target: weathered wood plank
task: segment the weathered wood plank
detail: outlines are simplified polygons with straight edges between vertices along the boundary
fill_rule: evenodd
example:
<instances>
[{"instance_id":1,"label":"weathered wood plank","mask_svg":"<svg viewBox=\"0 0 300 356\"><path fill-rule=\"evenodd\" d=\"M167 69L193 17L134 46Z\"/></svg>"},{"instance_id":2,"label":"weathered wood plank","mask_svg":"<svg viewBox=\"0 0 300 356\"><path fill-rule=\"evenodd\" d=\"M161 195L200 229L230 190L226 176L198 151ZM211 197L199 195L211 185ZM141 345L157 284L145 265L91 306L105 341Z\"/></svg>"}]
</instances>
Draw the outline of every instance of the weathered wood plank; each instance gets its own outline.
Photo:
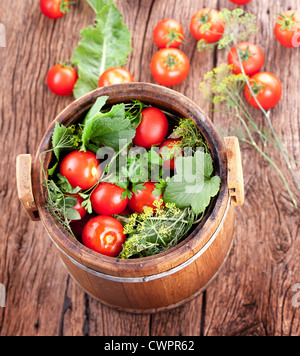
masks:
<instances>
[{"instance_id":1,"label":"weathered wood plank","mask_svg":"<svg viewBox=\"0 0 300 356\"><path fill-rule=\"evenodd\" d=\"M7 308L0 308L0 335L224 335L300 335L300 309L292 306L293 285L300 282L299 229L299 211L293 208L275 172L269 168L253 150L245 146L243 150L246 190L246 204L237 210L237 228L235 244L225 265L216 279L205 293L181 308L151 316L122 313L104 306L85 294L67 274L56 251L40 223L30 223L17 198L15 179L15 157L20 153L30 153L34 155L47 126L64 107L74 99L57 97L47 90L45 82L47 71L58 60L69 60L79 39L79 30L93 22L94 15L84 0L78 0L71 14L58 21L47 19L41 16L37 0L15 1L13 12L5 1L0 4L0 20L7 28L7 48L0 48L0 74L3 85L0 95L0 137L1 147L0 192L0 226L2 233L0 241L0 280L7 288ZM206 1L186 0L116 0L116 4L124 15L124 19L133 34L133 51L127 66L133 73L136 80L154 82L150 73L150 60L156 49L152 39L152 31L156 23L165 17L174 17L183 23L187 37L182 48L191 60L191 72L188 80L175 88L209 111L210 106L203 103L198 88L205 72L213 68L217 60L219 64L227 58L224 53L197 53L196 43L188 29L192 14L205 5ZM272 111L272 120L276 129L295 159L300 160L299 69L299 50L286 50L278 44L273 35L273 26L275 14L283 9L279 1L267 0L263 2L253 2L246 8L257 14L261 25L261 31L254 39L266 52L266 69L278 74L284 85L284 96L279 106ZM235 8L228 0L213 0L209 6ZM216 124L231 124L227 117L215 114L211 116ZM283 7L300 9L300 0L289 0ZM293 165L299 178L299 168ZM272 157L276 159L276 154L273 150Z\"/></svg>"},{"instance_id":2,"label":"weathered wood plank","mask_svg":"<svg viewBox=\"0 0 300 356\"><path fill-rule=\"evenodd\" d=\"M78 7L78 13L87 14L80 18L74 13L60 21L54 22L41 16L38 1L19 1L14 3L14 12L4 1L0 5L1 21L5 25L7 32L7 48L0 48L0 70L3 87L0 96L1 107L0 126L1 157L0 189L1 199L1 225L2 237L0 243L0 282L7 287L7 307L0 310L0 335L58 335L59 333L67 282L67 274L41 223L30 223L17 198L15 176L15 161L17 154L26 152L34 155L47 126L64 107L72 101L72 97L64 98L55 97L46 87L45 81L47 72L50 66L55 64L58 58L65 60L70 58L74 45L78 39L78 31L74 31L74 27L78 28L92 21L94 15L87 11L87 6L83 1Z\"/></svg>"},{"instance_id":3,"label":"weathered wood plank","mask_svg":"<svg viewBox=\"0 0 300 356\"><path fill-rule=\"evenodd\" d=\"M299 322L300 310L292 306L292 286L299 281L299 211L293 207L276 172L272 170L254 149L244 146L243 154L246 195L245 205L237 210L237 227L235 244L230 257L227 262L226 267L212 286L208 289L204 325L204 335L299 335ZM300 7L300 1L289 1L284 6L279 2L268 1L260 2L254 1L247 6L248 11L258 15L258 20L261 31L251 39L262 48L265 54L265 65L263 69L274 73L280 78L283 84L284 92L282 100L278 106L272 110L272 122L279 136L283 138L286 148L296 160L300 161L299 126L299 101L297 104L297 94L299 90L299 50L283 48L276 40L273 33L274 21L276 14L288 8L296 9ZM230 126L231 120L227 116L214 114L214 122L218 125ZM278 158L278 153L273 149L271 155L285 173L287 172L284 162ZM259 112L252 110L261 127L265 125ZM227 53L218 53L218 65L226 60ZM299 167L293 164L299 180L300 176ZM224 7L228 5L228 1L222 0L219 6ZM288 181L292 182L291 176L287 175Z\"/></svg>"}]
</instances>

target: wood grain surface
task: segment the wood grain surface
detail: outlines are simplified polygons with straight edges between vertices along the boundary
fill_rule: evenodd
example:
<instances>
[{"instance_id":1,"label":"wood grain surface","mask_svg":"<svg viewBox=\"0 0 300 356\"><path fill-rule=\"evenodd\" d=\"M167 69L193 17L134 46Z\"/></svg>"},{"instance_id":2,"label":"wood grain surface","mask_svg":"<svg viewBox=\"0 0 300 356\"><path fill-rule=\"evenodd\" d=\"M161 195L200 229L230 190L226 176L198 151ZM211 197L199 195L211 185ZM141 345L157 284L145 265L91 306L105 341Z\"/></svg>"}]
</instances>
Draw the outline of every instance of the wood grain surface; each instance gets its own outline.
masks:
<instances>
[{"instance_id":1,"label":"wood grain surface","mask_svg":"<svg viewBox=\"0 0 300 356\"><path fill-rule=\"evenodd\" d=\"M0 47L0 140L1 144L0 199L0 283L6 287L6 308L0 308L0 335L129 335L159 336L236 335L300 335L300 310L292 301L295 294L291 288L300 281L300 213L292 205L276 173L261 158L255 151L247 146L242 146L246 197L244 206L236 209L238 221L234 245L226 264L206 292L182 307L153 315L135 315L119 312L102 305L84 293L68 275L56 251L41 224L37 222L30 222L18 199L15 176L15 159L20 152L35 155L39 143L48 125L73 99L56 97L47 88L45 81L48 69L59 60L68 60L77 46L80 29L94 22L94 14L84 0L77 0L72 12L56 22L41 16L38 0L14 0L14 9L5 1L0 1L0 22L6 27L6 48ZM188 80L174 88L200 105L211 117L216 125L230 126L229 117L210 113L210 106L202 101L199 91L199 85L205 73L226 59L225 52L198 53L195 40L189 32L189 21L194 13L205 6L217 8L235 8L228 0L115 0L116 4L124 15L124 20L133 34L133 50L127 66L137 81L153 82L149 66L151 57L157 49L152 40L152 30L158 21L167 17L174 17L184 25L187 39L181 48L191 60L191 70ZM300 9L300 0L268 0L260 1L254 0L245 8L258 16L260 32L251 39L263 48L266 58L264 69L276 73L282 81L285 92L279 106L272 110L272 121L276 130L294 159L300 161L300 49L286 49L277 42L273 34L274 19L277 13L287 9ZM264 120L259 113L255 113L257 120L262 128ZM300 168L294 165L295 172L300 180ZM275 150L270 153L274 159L279 159ZM285 165L279 161L280 168L285 169ZM294 189L299 202L300 197Z\"/></svg>"}]
</instances>

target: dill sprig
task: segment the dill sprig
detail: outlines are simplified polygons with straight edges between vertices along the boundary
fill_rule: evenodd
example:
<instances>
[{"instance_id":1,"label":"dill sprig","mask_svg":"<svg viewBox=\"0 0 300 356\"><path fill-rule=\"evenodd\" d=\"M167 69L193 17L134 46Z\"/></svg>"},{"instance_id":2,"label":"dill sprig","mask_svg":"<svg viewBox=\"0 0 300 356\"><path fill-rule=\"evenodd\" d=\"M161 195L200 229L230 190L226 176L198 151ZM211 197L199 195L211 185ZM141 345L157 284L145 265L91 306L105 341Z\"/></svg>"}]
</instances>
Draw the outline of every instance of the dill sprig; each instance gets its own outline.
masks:
<instances>
[{"instance_id":1,"label":"dill sprig","mask_svg":"<svg viewBox=\"0 0 300 356\"><path fill-rule=\"evenodd\" d=\"M120 258L124 259L151 256L165 251L177 245L179 241L186 237L195 221L199 222L198 218L190 208L182 209L177 208L174 204L170 203L164 204L162 199L155 202L154 201L155 209L148 207L144 209L144 213L140 214L135 213L130 216L127 223L124 227L124 233L128 235L128 238L124 244L123 249L119 256Z\"/></svg>"},{"instance_id":2,"label":"dill sprig","mask_svg":"<svg viewBox=\"0 0 300 356\"><path fill-rule=\"evenodd\" d=\"M285 187L296 208L297 206L297 202L291 190L283 173L275 162L271 159L270 155L262 150L257 143L254 137L254 133L257 133L265 148L267 143L271 143L275 147L284 155L287 155L285 153L278 144L277 140L273 140L265 130L261 130L250 113L241 95L245 86L247 85L246 75L242 74L236 75L232 73L232 67L222 63L221 65L205 75L204 81L200 85L200 90L204 98L210 100L214 105L225 104L227 110L222 110L220 111L238 119L241 125L242 130L244 134L244 142L246 142L255 148L269 163L278 173Z\"/></svg>"},{"instance_id":3,"label":"dill sprig","mask_svg":"<svg viewBox=\"0 0 300 356\"><path fill-rule=\"evenodd\" d=\"M174 135L182 140L179 143L182 149L188 148L195 152L197 148L203 148L206 153L210 150L207 143L203 137L195 123L190 119L188 118L184 118L186 119L181 119L179 123L175 128L173 132Z\"/></svg>"},{"instance_id":4,"label":"dill sprig","mask_svg":"<svg viewBox=\"0 0 300 356\"><path fill-rule=\"evenodd\" d=\"M259 102L250 84L249 78L245 72L240 52L237 52L242 73L238 75L234 75L232 71L232 67L224 63L207 74L200 86L200 90L204 98L210 100L214 105L214 111L217 111L215 107L220 104L225 104L225 109L219 112L235 117L239 120L240 126L238 130L243 140L255 148L269 163L278 173L296 209L298 204L283 173L275 162L271 158L267 148L268 143L278 150L292 176L298 191L300 191L300 184L291 165L291 161L298 164L284 148L282 143L274 129L270 116L270 111L265 111ZM250 35L258 30L256 16L252 14L245 14L243 9L238 9L231 11L225 9L221 11L221 15L225 23L225 32L220 41L215 44L218 49L224 49L231 50L232 45L238 47L239 42L247 40ZM267 122L268 128L260 129L248 108L241 94L247 85L254 99ZM198 50L211 49L211 46L204 43L198 43ZM254 135L258 136L263 145L263 149L261 149L255 139Z\"/></svg>"}]
</instances>

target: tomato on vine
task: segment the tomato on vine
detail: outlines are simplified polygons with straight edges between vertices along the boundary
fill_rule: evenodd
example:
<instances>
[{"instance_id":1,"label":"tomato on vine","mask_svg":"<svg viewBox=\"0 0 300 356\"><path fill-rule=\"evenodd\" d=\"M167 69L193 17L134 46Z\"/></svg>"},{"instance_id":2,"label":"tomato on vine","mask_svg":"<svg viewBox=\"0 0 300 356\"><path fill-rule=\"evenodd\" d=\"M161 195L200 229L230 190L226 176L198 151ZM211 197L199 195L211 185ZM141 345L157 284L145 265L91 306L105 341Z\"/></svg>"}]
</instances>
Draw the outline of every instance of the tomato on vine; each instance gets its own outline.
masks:
<instances>
[{"instance_id":1,"label":"tomato on vine","mask_svg":"<svg viewBox=\"0 0 300 356\"><path fill-rule=\"evenodd\" d=\"M214 43L220 40L224 34L225 28L225 23L222 19L220 15L220 11L213 9L208 8L204 8L196 13L192 18L190 25L190 30L194 37L199 41L204 39L208 43Z\"/></svg>"},{"instance_id":2,"label":"tomato on vine","mask_svg":"<svg viewBox=\"0 0 300 356\"><path fill-rule=\"evenodd\" d=\"M189 73L190 69L190 63L188 57L183 52L176 48L166 48L158 51L153 57L151 63L151 73L156 82L162 85L169 87L177 85L183 82L187 77Z\"/></svg>"},{"instance_id":3,"label":"tomato on vine","mask_svg":"<svg viewBox=\"0 0 300 356\"><path fill-rule=\"evenodd\" d=\"M261 72L256 74L250 78L250 85L255 96L253 96L248 86L246 86L245 91L245 97L249 104L254 107L258 109L260 108L255 99L256 98L264 110L268 110L276 106L279 102L281 98L282 94L282 85L278 77L271 73L267 72Z\"/></svg>"},{"instance_id":4,"label":"tomato on vine","mask_svg":"<svg viewBox=\"0 0 300 356\"><path fill-rule=\"evenodd\" d=\"M40 7L42 14L49 18L54 19L58 19L62 17L68 12L70 12L69 7L70 2L67 0L40 0Z\"/></svg>"},{"instance_id":5,"label":"tomato on vine","mask_svg":"<svg viewBox=\"0 0 300 356\"><path fill-rule=\"evenodd\" d=\"M257 45L247 42L242 42L232 48L228 55L228 64L233 66L233 74L241 74L242 71L238 55L239 55L242 61L242 66L244 69L246 75L251 76L259 72L264 64L264 55L261 49Z\"/></svg>"},{"instance_id":6,"label":"tomato on vine","mask_svg":"<svg viewBox=\"0 0 300 356\"><path fill-rule=\"evenodd\" d=\"M286 47L293 48L300 47L300 11L293 11L291 10L279 15L275 25L274 32L277 39L282 45Z\"/></svg>"},{"instance_id":7,"label":"tomato on vine","mask_svg":"<svg viewBox=\"0 0 300 356\"><path fill-rule=\"evenodd\" d=\"M153 32L153 39L156 44L159 48L178 48L184 40L184 31L182 25L177 21L173 19L164 19L157 24Z\"/></svg>"}]
</instances>

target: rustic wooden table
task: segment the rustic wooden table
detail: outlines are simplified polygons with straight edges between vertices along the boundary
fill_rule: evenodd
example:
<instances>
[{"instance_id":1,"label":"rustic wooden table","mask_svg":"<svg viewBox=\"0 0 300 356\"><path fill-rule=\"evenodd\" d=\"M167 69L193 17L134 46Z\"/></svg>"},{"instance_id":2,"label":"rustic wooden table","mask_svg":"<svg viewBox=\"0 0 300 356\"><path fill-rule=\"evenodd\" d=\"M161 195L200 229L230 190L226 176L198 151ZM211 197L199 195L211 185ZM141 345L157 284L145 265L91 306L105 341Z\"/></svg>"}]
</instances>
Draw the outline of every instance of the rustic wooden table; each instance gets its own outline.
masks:
<instances>
[{"instance_id":1,"label":"rustic wooden table","mask_svg":"<svg viewBox=\"0 0 300 356\"><path fill-rule=\"evenodd\" d=\"M6 287L6 308L0 308L0 335L105 335L109 336L126 335L168 335L300 335L300 308L292 301L295 294L292 287L300 281L300 212L293 207L277 175L260 157L253 149L243 145L243 157L246 191L246 204L237 210L237 227L234 245L229 258L218 276L206 292L182 307L153 315L133 315L116 311L102 305L84 293L68 275L41 224L29 221L17 198L15 175L15 157L22 152L34 154L48 125L62 109L72 102L72 97L62 98L54 96L47 88L45 80L48 69L59 59L63 61L70 58L78 42L80 29L93 22L94 14L84 0L78 0L71 13L56 22L41 16L37 0L15 0L13 9L5 0L0 2L0 22L6 27L6 48L0 48L0 75L1 81L0 104L0 135L1 149L0 190L1 203L0 208L0 283ZM158 21L167 17L175 18L183 24L187 37L182 48L191 60L191 70L188 80L174 88L187 96L209 112L209 106L204 104L198 89L205 73L226 59L224 52L197 53L196 42L188 30L191 16L205 5L216 8L235 8L228 0L116 0L116 4L124 15L124 20L133 34L133 52L129 59L128 66L137 81L153 82L150 72L150 59L157 49L152 41L152 30ZM300 160L300 49L285 49L274 39L273 30L275 14L289 8L300 9L300 0L254 0L245 8L257 15L261 30L252 40L263 48L266 58L265 69L277 74L283 82L284 94L280 105L272 111L272 122L295 159ZM212 120L217 124L230 125L228 117L210 113ZM263 125L261 116L257 113L257 121ZM276 159L277 154L275 150L271 155ZM294 167L300 179L300 170Z\"/></svg>"}]
</instances>

